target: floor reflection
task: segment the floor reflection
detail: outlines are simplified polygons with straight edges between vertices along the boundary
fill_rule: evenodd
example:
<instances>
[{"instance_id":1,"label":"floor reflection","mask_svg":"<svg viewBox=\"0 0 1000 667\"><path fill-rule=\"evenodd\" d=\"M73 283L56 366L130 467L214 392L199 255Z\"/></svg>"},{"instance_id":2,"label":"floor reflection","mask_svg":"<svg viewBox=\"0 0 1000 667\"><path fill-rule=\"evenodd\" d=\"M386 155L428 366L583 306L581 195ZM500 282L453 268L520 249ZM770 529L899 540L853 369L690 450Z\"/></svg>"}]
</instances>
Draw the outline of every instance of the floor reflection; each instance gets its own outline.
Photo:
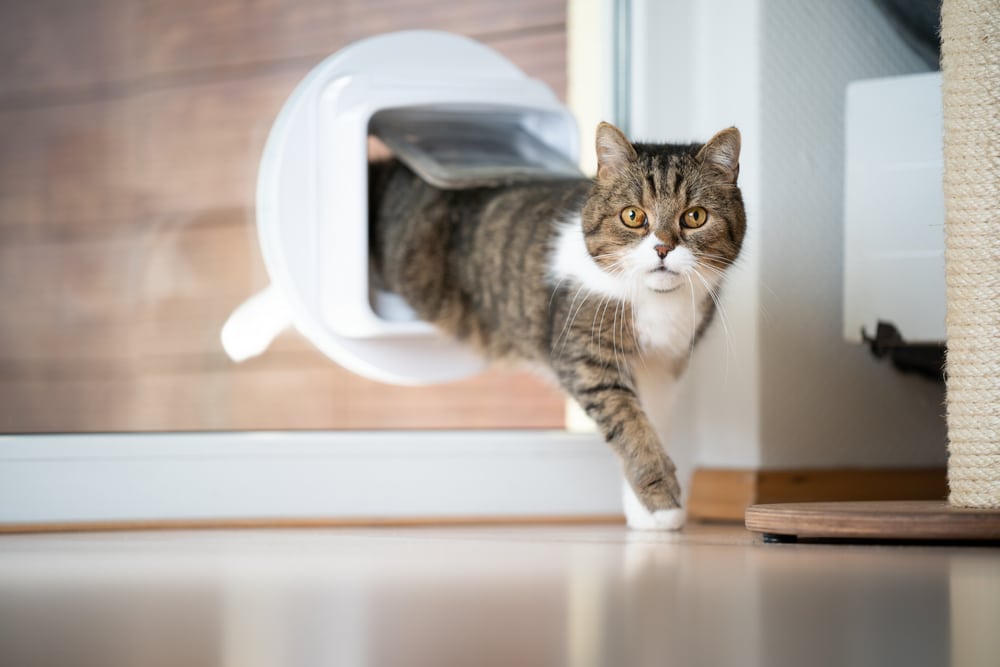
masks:
<instances>
[{"instance_id":1,"label":"floor reflection","mask_svg":"<svg viewBox=\"0 0 1000 667\"><path fill-rule=\"evenodd\" d=\"M783 665L891 665L998 664L1000 615L1000 548L761 545L741 529L693 527L686 535L629 534L623 527L558 527L313 531L263 531L0 537L0 664L9 665L355 665Z\"/></svg>"}]
</instances>

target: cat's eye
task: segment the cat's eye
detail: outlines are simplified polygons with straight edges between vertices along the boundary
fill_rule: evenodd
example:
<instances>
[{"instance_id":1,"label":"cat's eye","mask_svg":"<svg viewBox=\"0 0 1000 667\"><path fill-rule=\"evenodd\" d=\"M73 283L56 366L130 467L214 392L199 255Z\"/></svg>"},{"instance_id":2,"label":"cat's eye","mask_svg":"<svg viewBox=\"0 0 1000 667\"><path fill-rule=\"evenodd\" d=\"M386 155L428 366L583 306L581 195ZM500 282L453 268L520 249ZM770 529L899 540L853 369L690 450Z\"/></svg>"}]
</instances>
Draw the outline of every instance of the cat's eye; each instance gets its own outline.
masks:
<instances>
[{"instance_id":1,"label":"cat's eye","mask_svg":"<svg viewBox=\"0 0 1000 667\"><path fill-rule=\"evenodd\" d=\"M643 226L646 222L647 216L643 210L635 206L631 206L626 208L621 212L620 217L623 223L627 226L633 228L638 228Z\"/></svg>"},{"instance_id":2,"label":"cat's eye","mask_svg":"<svg viewBox=\"0 0 1000 667\"><path fill-rule=\"evenodd\" d=\"M681 223L683 227L690 229L695 229L704 225L708 219L708 212L702 207L692 207L684 212L681 218Z\"/></svg>"}]
</instances>

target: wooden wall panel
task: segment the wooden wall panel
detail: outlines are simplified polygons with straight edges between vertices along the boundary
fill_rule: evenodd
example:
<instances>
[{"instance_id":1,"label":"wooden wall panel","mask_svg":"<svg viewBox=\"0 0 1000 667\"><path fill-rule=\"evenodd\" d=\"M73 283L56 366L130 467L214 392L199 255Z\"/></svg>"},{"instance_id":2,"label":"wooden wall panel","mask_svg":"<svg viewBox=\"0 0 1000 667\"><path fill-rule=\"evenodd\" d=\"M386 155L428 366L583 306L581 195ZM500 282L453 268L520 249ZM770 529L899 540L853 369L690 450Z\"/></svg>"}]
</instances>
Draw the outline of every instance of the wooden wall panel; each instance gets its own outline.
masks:
<instances>
[{"instance_id":1,"label":"wooden wall panel","mask_svg":"<svg viewBox=\"0 0 1000 667\"><path fill-rule=\"evenodd\" d=\"M137 295L134 308L132 355L138 358L195 355L223 356L219 333L230 313L250 295L265 287L269 282L260 255L255 228L248 225L211 225L192 220L186 223L178 221L146 236L140 252L134 288Z\"/></svg>"},{"instance_id":2,"label":"wooden wall panel","mask_svg":"<svg viewBox=\"0 0 1000 667\"><path fill-rule=\"evenodd\" d=\"M210 371L175 369L145 372L137 385L128 417L140 430L239 429L272 429L277 420L285 429L462 428L495 428L499 425L521 428L561 428L563 400L555 393L540 395L535 378L494 373L432 389L390 386L359 378L340 368L324 363L316 352L316 363L299 366L276 359L261 359L236 368L222 368Z\"/></svg>"},{"instance_id":3,"label":"wooden wall panel","mask_svg":"<svg viewBox=\"0 0 1000 667\"><path fill-rule=\"evenodd\" d=\"M318 352L308 350L293 356L279 354L235 367L222 359L189 368L166 359L147 358L137 361L132 371L120 365L32 367L30 376L9 379L0 363L0 430L10 433L176 430L311 429L399 429L404 428L465 429L505 427L546 429L561 428L563 402L557 392L539 392L536 380L526 375L496 372L433 389L398 387L361 379L323 359Z\"/></svg>"},{"instance_id":4,"label":"wooden wall panel","mask_svg":"<svg viewBox=\"0 0 1000 667\"><path fill-rule=\"evenodd\" d=\"M558 428L564 419L561 394L527 375L493 372L462 382L434 388L395 388L359 378L331 363L293 331L282 335L264 357L236 366L224 356L217 336L231 309L268 282L257 245L253 206L257 164L272 121L295 84L322 57L359 37L400 28L443 29L478 37L565 95L565 8L562 2L478 0L458 5L432 0L395 0L378 2L179 0L95 0L89 3L20 0L0 5L0 56L0 107L0 354L0 429L6 432L258 428Z\"/></svg>"},{"instance_id":5,"label":"wooden wall panel","mask_svg":"<svg viewBox=\"0 0 1000 667\"><path fill-rule=\"evenodd\" d=\"M565 100L567 78L566 59L566 51L567 47L565 31L543 31L535 33L532 32L501 37L489 41L490 46L498 51L532 77L542 81L552 88L561 99Z\"/></svg>"},{"instance_id":6,"label":"wooden wall panel","mask_svg":"<svg viewBox=\"0 0 1000 667\"><path fill-rule=\"evenodd\" d=\"M100 359L121 356L128 347L130 331L125 290L129 284L129 261L134 245L127 241L99 241L91 242L0 243L0 300L4 313L0 320L0 358L10 363L41 363L47 360Z\"/></svg>"},{"instance_id":7,"label":"wooden wall panel","mask_svg":"<svg viewBox=\"0 0 1000 667\"><path fill-rule=\"evenodd\" d=\"M35 235L57 236L83 223L104 227L113 224L120 228L133 226L141 211L134 181L136 163L133 149L131 101L116 100L5 110L0 110L0 241L30 232Z\"/></svg>"},{"instance_id":8,"label":"wooden wall panel","mask_svg":"<svg viewBox=\"0 0 1000 667\"><path fill-rule=\"evenodd\" d=\"M26 94L50 94L56 90L79 90L88 86L129 79L140 73L140 16L141 4L132 0L21 0L0 2L0 96L22 100Z\"/></svg>"},{"instance_id":9,"label":"wooden wall panel","mask_svg":"<svg viewBox=\"0 0 1000 667\"><path fill-rule=\"evenodd\" d=\"M7 359L81 358L118 359L147 355L222 354L217 334L229 313L248 295L268 284L253 226L203 223L194 214L163 217L158 223L132 236L49 242L7 243L0 245L0 303L5 304L5 317L0 318L0 356Z\"/></svg>"},{"instance_id":10,"label":"wooden wall panel","mask_svg":"<svg viewBox=\"0 0 1000 667\"><path fill-rule=\"evenodd\" d=\"M83 377L60 373L46 375L36 372L37 377L9 379L0 363L0 431L8 433L63 432L94 432L127 430L117 415L130 406L135 390L135 382L125 375L105 376L102 369L92 369Z\"/></svg>"},{"instance_id":11,"label":"wooden wall panel","mask_svg":"<svg viewBox=\"0 0 1000 667\"><path fill-rule=\"evenodd\" d=\"M182 211L196 212L208 209L240 207L253 211L258 163L271 126L284 101L298 82L309 71L307 66L296 66L288 71L154 91L142 95L136 101L136 121L144 138L142 146L138 148L142 172L140 190L150 213Z\"/></svg>"},{"instance_id":12,"label":"wooden wall panel","mask_svg":"<svg viewBox=\"0 0 1000 667\"><path fill-rule=\"evenodd\" d=\"M172 72L211 67L245 65L311 56L325 56L358 39L385 32L410 29L442 29L479 38L489 43L494 36L538 31L565 32L565 0L467 0L463 2L445 2L441 0L356 0L348 1L312 0L257 2L234 0L153 0L147 3L146 23L150 40L147 52L147 67L150 72Z\"/></svg>"}]
</instances>

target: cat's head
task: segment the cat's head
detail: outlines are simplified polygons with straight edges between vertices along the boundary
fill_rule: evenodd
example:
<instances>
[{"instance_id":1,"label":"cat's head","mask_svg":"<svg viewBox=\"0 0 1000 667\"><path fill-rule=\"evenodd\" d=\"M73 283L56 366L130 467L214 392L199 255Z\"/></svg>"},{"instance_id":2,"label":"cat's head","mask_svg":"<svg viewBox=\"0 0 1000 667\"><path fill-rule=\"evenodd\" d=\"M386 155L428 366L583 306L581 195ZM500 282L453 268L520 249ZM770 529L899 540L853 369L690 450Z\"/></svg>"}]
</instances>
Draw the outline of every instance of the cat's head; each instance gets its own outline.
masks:
<instances>
[{"instance_id":1,"label":"cat's head","mask_svg":"<svg viewBox=\"0 0 1000 667\"><path fill-rule=\"evenodd\" d=\"M724 129L705 144L675 145L632 143L614 126L604 122L598 126L596 140L599 173L583 210L582 221L585 244L590 256L607 274L621 281L630 290L645 289L665 293L688 287L716 287L740 251L746 228L744 207L737 183L741 138L737 128Z\"/></svg>"}]
</instances>

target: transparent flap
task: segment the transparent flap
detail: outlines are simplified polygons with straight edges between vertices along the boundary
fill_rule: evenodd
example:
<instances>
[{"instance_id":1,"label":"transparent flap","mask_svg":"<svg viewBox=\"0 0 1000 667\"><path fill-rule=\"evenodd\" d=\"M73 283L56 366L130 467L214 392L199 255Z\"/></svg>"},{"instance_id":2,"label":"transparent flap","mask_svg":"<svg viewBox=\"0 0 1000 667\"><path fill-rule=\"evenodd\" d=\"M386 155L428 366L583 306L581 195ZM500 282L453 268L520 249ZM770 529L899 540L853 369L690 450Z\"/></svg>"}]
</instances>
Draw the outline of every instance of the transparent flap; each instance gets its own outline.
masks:
<instances>
[{"instance_id":1,"label":"transparent flap","mask_svg":"<svg viewBox=\"0 0 1000 667\"><path fill-rule=\"evenodd\" d=\"M393 109L380 112L372 117L369 132L379 138L397 157L428 183L443 189L460 189L489 186L528 180L577 178L582 175L574 163L527 128L532 122L531 112L519 112L515 110L489 111L410 109Z\"/></svg>"}]
</instances>

